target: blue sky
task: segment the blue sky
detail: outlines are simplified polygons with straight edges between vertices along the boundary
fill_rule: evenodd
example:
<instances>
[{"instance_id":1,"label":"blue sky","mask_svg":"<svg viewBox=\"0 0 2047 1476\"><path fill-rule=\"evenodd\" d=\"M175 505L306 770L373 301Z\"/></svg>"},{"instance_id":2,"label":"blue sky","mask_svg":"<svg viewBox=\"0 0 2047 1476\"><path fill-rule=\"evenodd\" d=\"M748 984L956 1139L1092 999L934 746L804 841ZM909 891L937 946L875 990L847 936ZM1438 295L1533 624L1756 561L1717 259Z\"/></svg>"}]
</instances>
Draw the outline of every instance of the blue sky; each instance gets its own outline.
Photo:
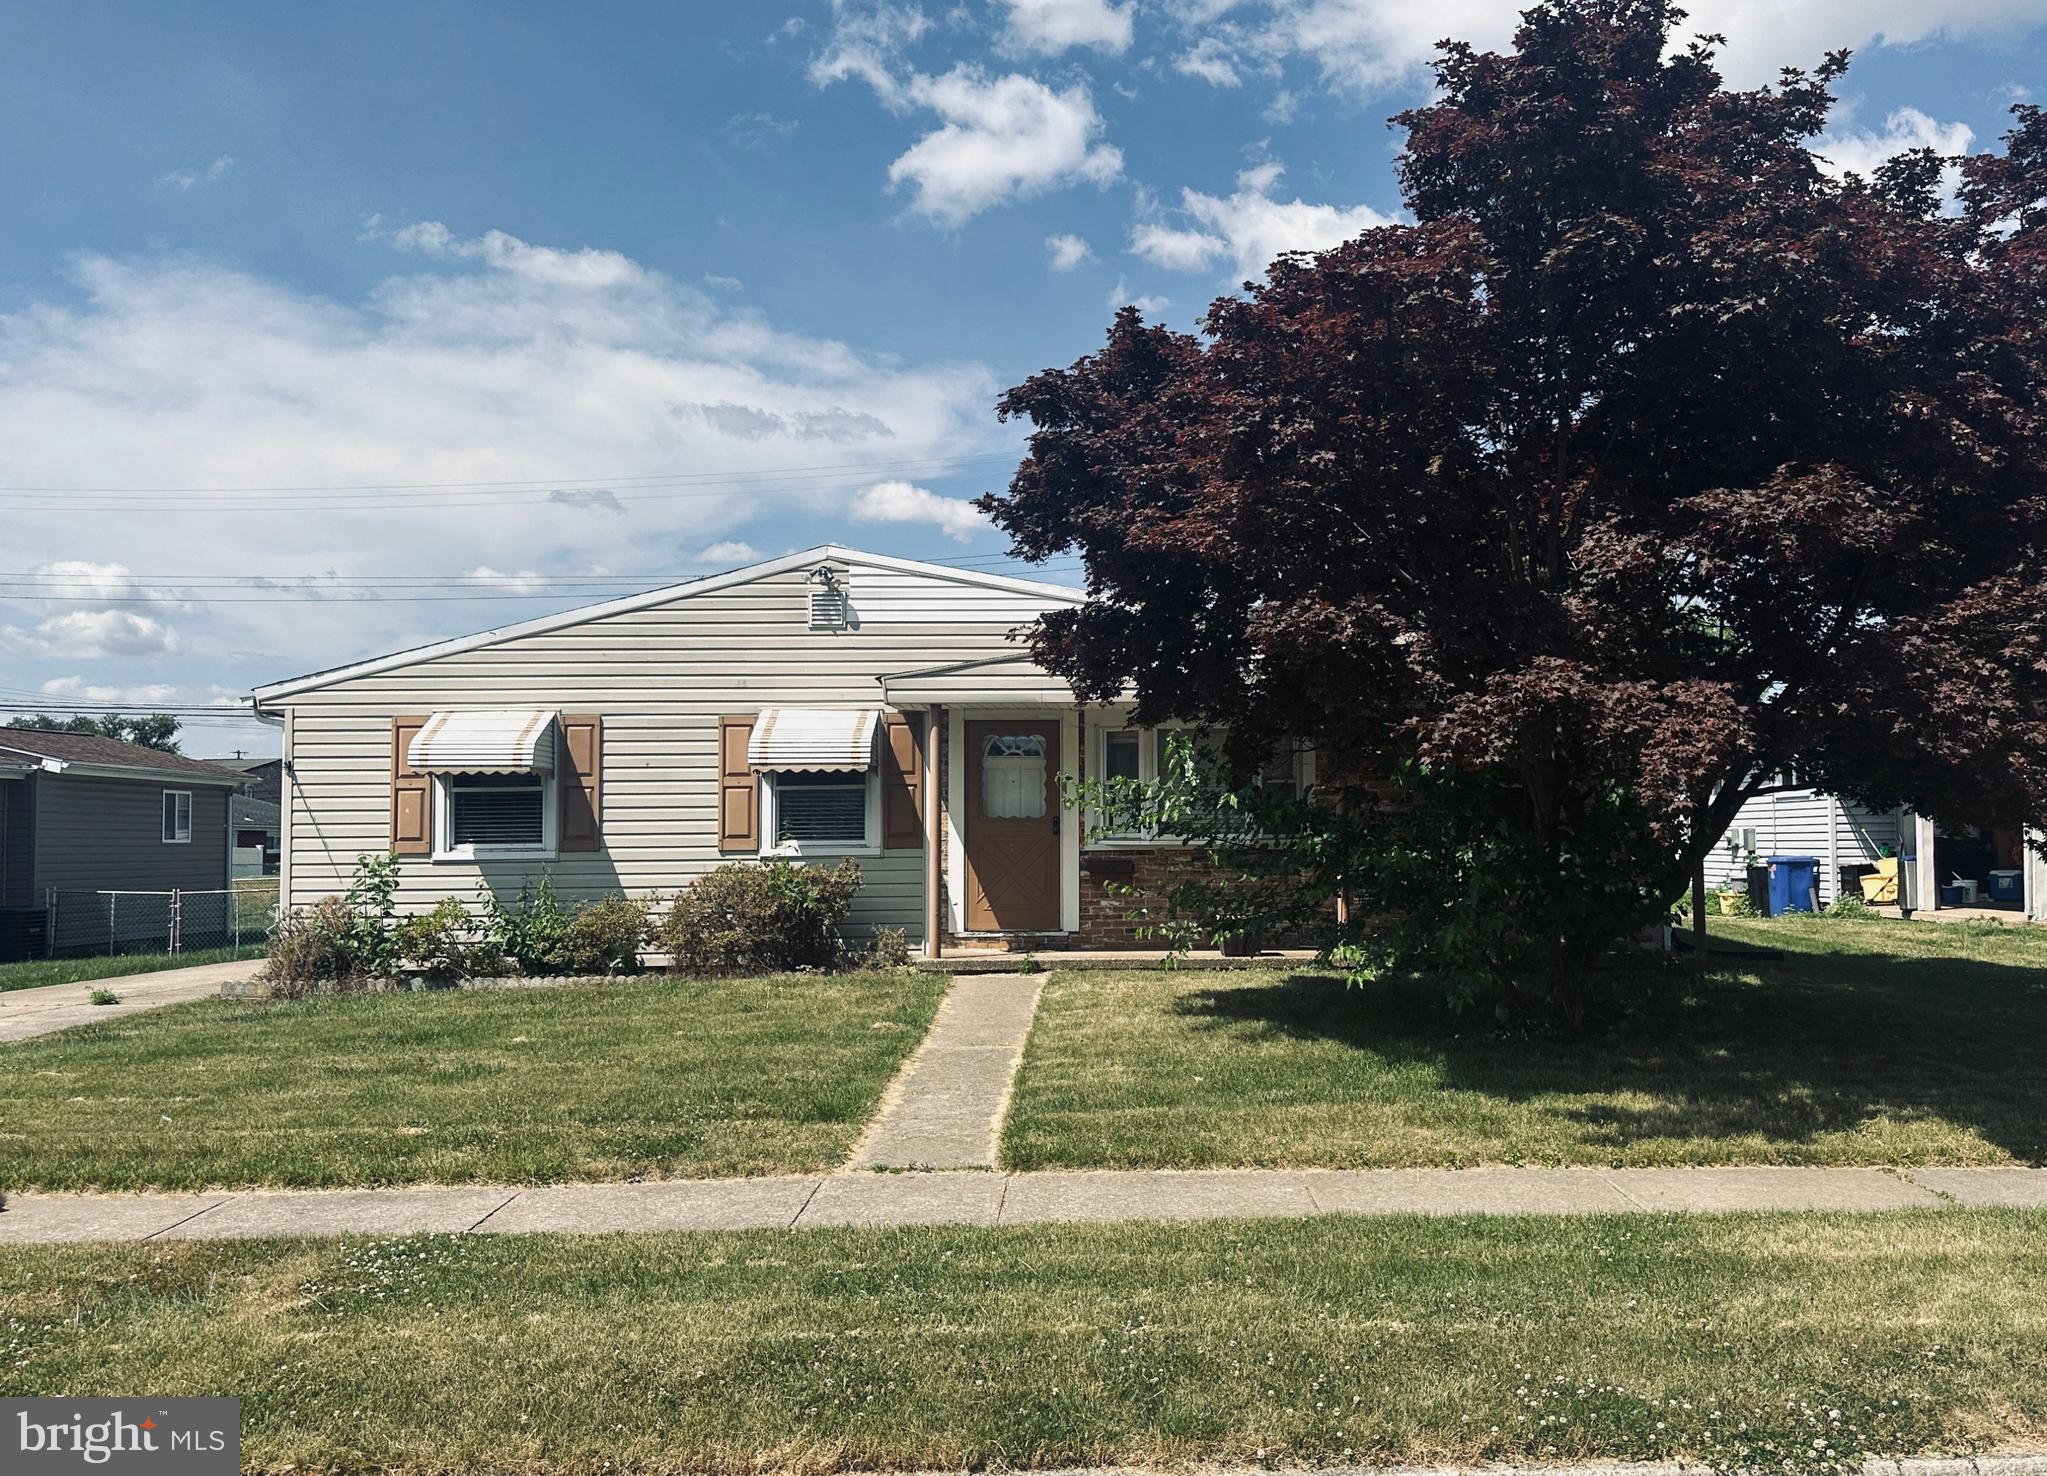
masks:
<instances>
[{"instance_id":1,"label":"blue sky","mask_svg":"<svg viewBox=\"0 0 2047 1476\"><path fill-rule=\"evenodd\" d=\"M269 679L827 540L996 568L1004 545L962 501L1002 482L1019 441L991 412L1002 387L1089 350L1123 300L1181 327L1280 248L1323 246L1399 212L1387 115L1426 97L1429 45L1439 33L1503 42L1515 7L1484 0L976 0L842 4L15 7L0 17L0 156L11 229L0 235L0 701L214 704ZM1827 151L1843 165L1867 164L1908 143L1992 147L2009 104L2046 84L2047 0L1700 0L1695 25L1728 33L1727 71L1746 84L1840 44L1859 49ZM261 729L195 722L188 752L270 746Z\"/></svg>"}]
</instances>

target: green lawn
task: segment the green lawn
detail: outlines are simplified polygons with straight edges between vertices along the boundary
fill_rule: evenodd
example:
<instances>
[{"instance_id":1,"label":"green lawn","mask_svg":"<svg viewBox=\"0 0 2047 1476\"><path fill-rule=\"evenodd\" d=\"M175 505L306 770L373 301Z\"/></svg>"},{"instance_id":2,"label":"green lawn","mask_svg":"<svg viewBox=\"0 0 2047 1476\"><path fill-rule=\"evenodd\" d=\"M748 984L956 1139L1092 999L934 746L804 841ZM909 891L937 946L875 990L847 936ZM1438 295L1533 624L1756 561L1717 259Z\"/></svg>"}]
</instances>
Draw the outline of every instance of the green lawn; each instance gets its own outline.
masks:
<instances>
[{"instance_id":1,"label":"green lawn","mask_svg":"<svg viewBox=\"0 0 2047 1476\"><path fill-rule=\"evenodd\" d=\"M805 977L333 997L294 1003L206 1000L7 1046L0 1081L0 1187L64 1190L544 1181L755 1174L824 1168L844 1158L883 1087L926 1029L945 981L929 974Z\"/></svg>"},{"instance_id":2,"label":"green lawn","mask_svg":"<svg viewBox=\"0 0 2047 1476\"><path fill-rule=\"evenodd\" d=\"M1427 986L1389 982L1356 989L1315 974L1065 973L1050 978L1020 1078L1003 1151L1015 1168L1189 1166L1764 1163L1961 1164L2047 1161L2047 1101L2025 1060L2047 1036L2047 931L1831 920L1748 922L1716 920L1717 935L1787 950L1783 961L1730 963L1672 1017L1572 1039L1501 1031L1488 1014L1452 1013Z\"/></svg>"},{"instance_id":3,"label":"green lawn","mask_svg":"<svg viewBox=\"0 0 2047 1476\"><path fill-rule=\"evenodd\" d=\"M2040 1444L2047 1432L2047 1226L2039 1213L1942 1211L1898 1215L1324 1220L1199 1225L225 1243L0 1250L0 1360L12 1395L227 1394L242 1399L245 1470L513 1472L832 1470L1187 1463L1411 1463L1683 1458L1803 1474L1872 1452L1974 1451Z\"/></svg>"},{"instance_id":4,"label":"green lawn","mask_svg":"<svg viewBox=\"0 0 2047 1476\"><path fill-rule=\"evenodd\" d=\"M238 949L231 947L170 953L153 953L112 956L101 955L0 964L0 992L59 984L82 982L243 959L256 959L265 955L266 947L259 934L256 942Z\"/></svg>"}]
</instances>

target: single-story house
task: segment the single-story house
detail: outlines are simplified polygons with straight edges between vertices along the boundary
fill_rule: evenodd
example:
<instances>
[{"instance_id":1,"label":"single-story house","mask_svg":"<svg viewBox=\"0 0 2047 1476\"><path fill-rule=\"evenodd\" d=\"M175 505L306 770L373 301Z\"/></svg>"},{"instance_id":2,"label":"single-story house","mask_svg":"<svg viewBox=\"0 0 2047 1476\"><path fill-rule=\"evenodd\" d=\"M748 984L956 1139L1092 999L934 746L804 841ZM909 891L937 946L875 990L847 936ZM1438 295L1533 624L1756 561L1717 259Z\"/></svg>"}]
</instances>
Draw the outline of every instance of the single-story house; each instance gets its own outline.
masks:
<instances>
[{"instance_id":1,"label":"single-story house","mask_svg":"<svg viewBox=\"0 0 2047 1476\"><path fill-rule=\"evenodd\" d=\"M1841 895L1841 870L1870 866L1887 857L1898 857L1899 903L1907 914L1992 911L2033 920L2047 920L2047 863L2038 834L2029 837L2021 826L1940 821L1908 810L1874 812L1800 782L1794 773L1747 800L1705 865L1708 886L1742 886L1750 858L1765 860L1776 854L1814 857L1819 905L1828 907ZM1955 901L1958 889L1974 900Z\"/></svg>"},{"instance_id":2,"label":"single-story house","mask_svg":"<svg viewBox=\"0 0 2047 1476\"><path fill-rule=\"evenodd\" d=\"M1035 946L1128 944L1133 925L1103 883L1137 880L1185 863L1185 848L1134 838L1092 840L1061 781L1092 773L1146 777L1157 770L1160 734L1129 727L1125 707L1077 705L1070 687L1028 658L1013 634L1044 611L1085 600L1076 589L825 545L703 579L269 684L252 693L256 713L283 726L282 902L295 908L342 889L360 853L396 852L403 908L517 892L546 874L563 896L670 895L721 863L744 858L857 859L864 874L849 926L857 934L894 926L932 955L952 940L1028 940ZM1286 777L1307 784L1311 755Z\"/></svg>"},{"instance_id":3,"label":"single-story house","mask_svg":"<svg viewBox=\"0 0 2047 1476\"><path fill-rule=\"evenodd\" d=\"M0 726L0 959L26 956L46 950L53 897L59 909L89 907L102 916L97 898L106 892L163 893L180 890L216 892L230 886L228 798L244 781L237 772L183 756L94 735Z\"/></svg>"}]
</instances>

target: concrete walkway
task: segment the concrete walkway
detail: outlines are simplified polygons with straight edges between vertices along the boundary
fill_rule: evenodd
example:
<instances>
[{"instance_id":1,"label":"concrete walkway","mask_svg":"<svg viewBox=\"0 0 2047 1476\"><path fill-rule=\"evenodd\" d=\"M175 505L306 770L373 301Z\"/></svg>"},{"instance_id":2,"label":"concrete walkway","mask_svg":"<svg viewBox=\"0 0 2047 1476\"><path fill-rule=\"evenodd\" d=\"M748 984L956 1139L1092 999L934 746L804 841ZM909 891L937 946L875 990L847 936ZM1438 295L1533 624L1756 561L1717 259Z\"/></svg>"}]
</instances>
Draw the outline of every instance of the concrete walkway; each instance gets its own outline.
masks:
<instances>
[{"instance_id":1,"label":"concrete walkway","mask_svg":"<svg viewBox=\"0 0 2047 1476\"><path fill-rule=\"evenodd\" d=\"M579 1234L679 1230L800 1229L842 1226L1012 1225L1406 1214L1603 1214L1779 1210L1873 1211L1962 1205L2047 1209L2047 1168L1915 1169L1760 1167L1673 1169L1272 1170L991 1173L875 1173L654 1183L183 1194L12 1196L0 1220L0 1244L470 1232Z\"/></svg>"},{"instance_id":2,"label":"concrete walkway","mask_svg":"<svg viewBox=\"0 0 2047 1476\"><path fill-rule=\"evenodd\" d=\"M946 1169L993 1168L1012 1087L1039 1001L1043 976L1008 973L961 976L954 981L927 1035L883 1097L880 1108L851 1155L849 1168Z\"/></svg>"},{"instance_id":3,"label":"concrete walkway","mask_svg":"<svg viewBox=\"0 0 2047 1476\"><path fill-rule=\"evenodd\" d=\"M89 1023L98 1022L220 993L223 984L250 979L263 965L263 958L245 960L0 992L0 1043L19 1041ZM120 997L119 1004L102 1006L90 1005L89 994L96 988L108 988Z\"/></svg>"}]
</instances>

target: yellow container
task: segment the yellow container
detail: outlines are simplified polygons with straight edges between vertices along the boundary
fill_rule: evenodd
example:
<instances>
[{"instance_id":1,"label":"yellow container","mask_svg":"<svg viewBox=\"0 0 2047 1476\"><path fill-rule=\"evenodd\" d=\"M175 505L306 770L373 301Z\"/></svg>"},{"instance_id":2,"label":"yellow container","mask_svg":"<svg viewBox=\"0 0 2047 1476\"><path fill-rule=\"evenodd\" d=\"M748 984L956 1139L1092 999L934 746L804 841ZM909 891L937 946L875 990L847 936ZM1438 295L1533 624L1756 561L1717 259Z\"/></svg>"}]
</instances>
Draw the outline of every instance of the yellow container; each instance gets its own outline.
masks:
<instances>
[{"instance_id":1,"label":"yellow container","mask_svg":"<svg viewBox=\"0 0 2047 1476\"><path fill-rule=\"evenodd\" d=\"M1863 893L1865 900L1873 904L1897 905L1898 899L1898 881L1899 859L1895 857L1884 857L1875 862L1875 873L1863 877Z\"/></svg>"}]
</instances>

